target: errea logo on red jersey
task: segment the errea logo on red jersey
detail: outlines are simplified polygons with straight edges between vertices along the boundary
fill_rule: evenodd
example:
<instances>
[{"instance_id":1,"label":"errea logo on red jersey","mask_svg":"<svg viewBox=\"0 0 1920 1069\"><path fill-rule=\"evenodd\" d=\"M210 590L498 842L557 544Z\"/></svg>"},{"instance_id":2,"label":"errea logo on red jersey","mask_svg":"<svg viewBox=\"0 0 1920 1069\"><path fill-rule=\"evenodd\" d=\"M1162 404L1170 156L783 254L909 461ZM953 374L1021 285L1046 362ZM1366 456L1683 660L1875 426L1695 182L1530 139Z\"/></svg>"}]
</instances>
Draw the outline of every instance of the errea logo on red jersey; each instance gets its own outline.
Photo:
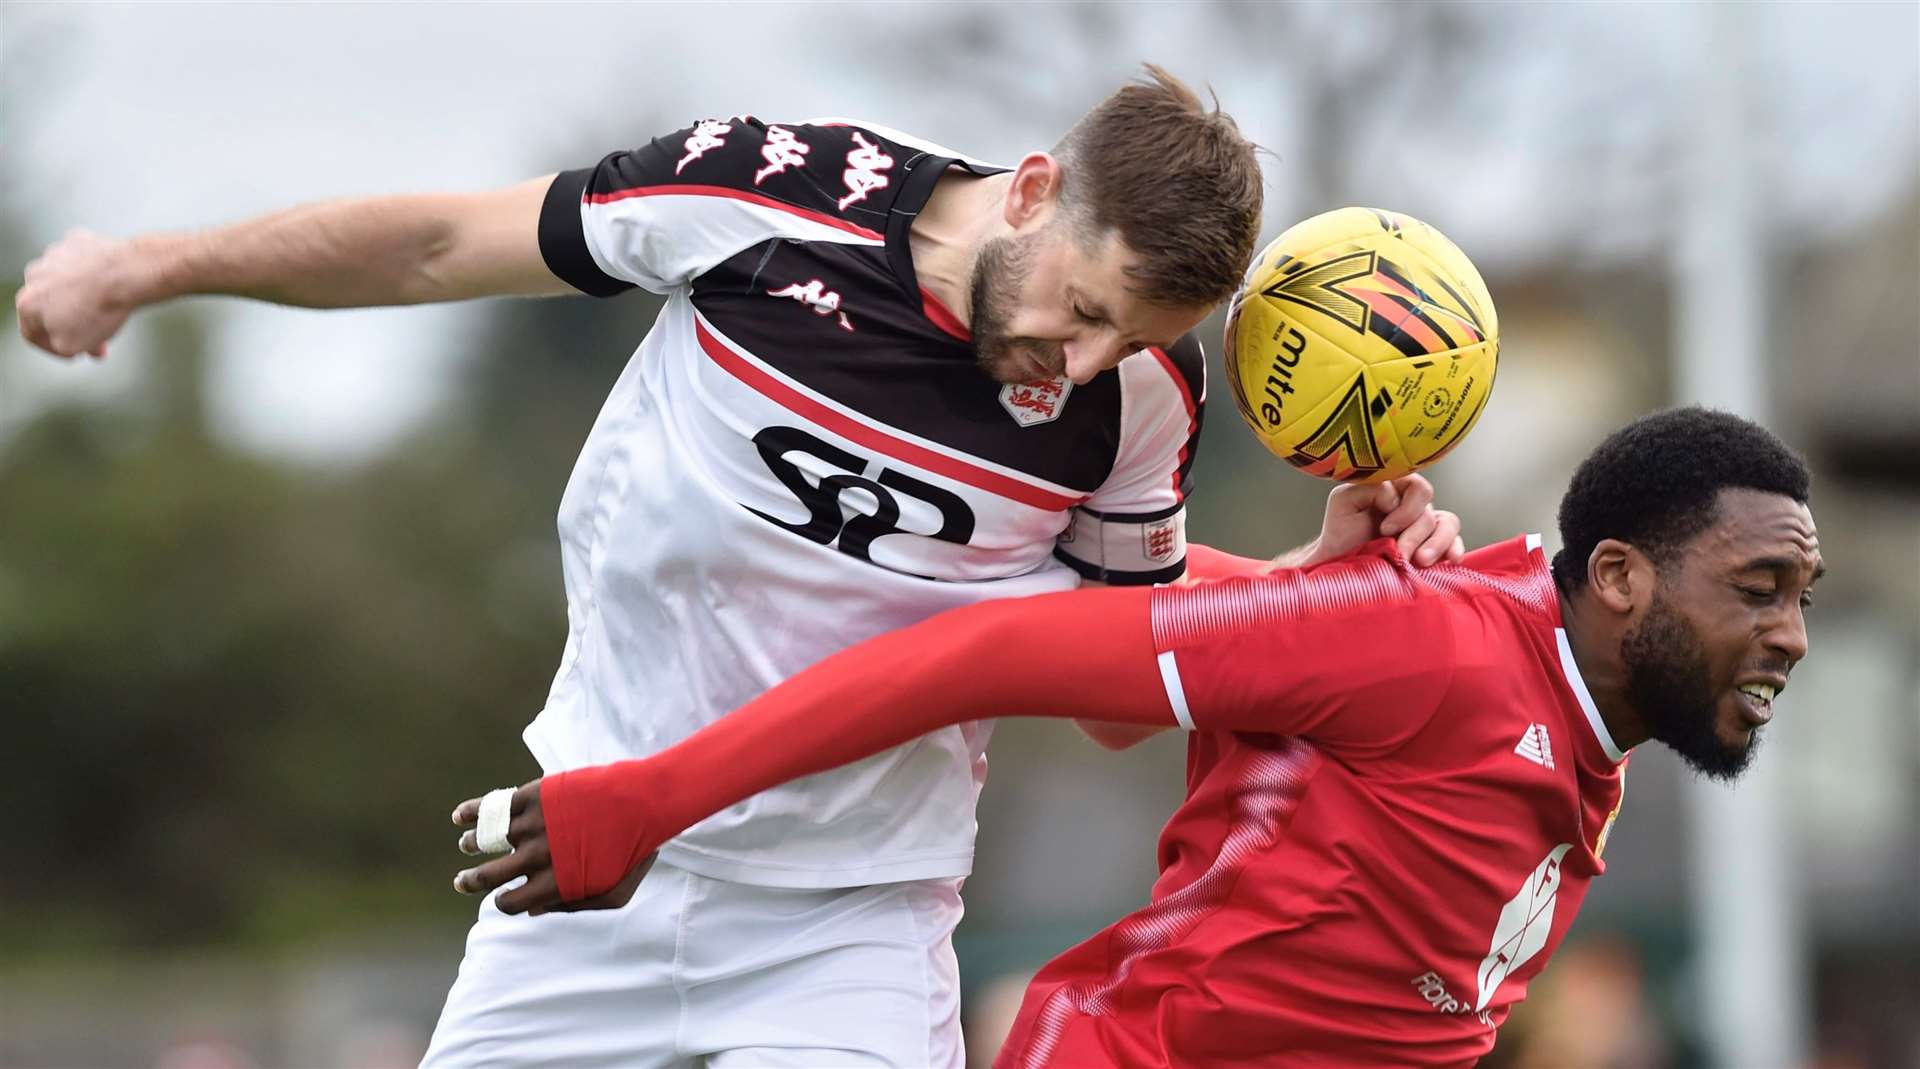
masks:
<instances>
[{"instance_id":1,"label":"errea logo on red jersey","mask_svg":"<svg viewBox=\"0 0 1920 1069\"><path fill-rule=\"evenodd\" d=\"M999 393L999 401L1019 425L1025 427L1053 421L1059 417L1073 387L1072 380L1062 377L1021 384L1007 384Z\"/></svg>"}]
</instances>

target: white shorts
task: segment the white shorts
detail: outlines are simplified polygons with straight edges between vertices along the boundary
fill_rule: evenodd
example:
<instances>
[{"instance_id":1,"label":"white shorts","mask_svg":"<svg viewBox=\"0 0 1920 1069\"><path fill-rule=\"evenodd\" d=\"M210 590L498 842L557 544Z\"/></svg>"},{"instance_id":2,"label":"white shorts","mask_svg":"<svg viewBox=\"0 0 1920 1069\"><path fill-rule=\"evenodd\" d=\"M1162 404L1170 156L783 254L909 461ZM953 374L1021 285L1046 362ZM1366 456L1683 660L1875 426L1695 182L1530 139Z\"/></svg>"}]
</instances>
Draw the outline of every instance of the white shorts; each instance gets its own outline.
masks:
<instances>
[{"instance_id":1,"label":"white shorts","mask_svg":"<svg viewBox=\"0 0 1920 1069\"><path fill-rule=\"evenodd\" d=\"M509 917L484 900L422 1068L552 1065L580 1069L746 1069L750 1067L930 1067L958 1069L964 1065L957 966L949 940L962 912L957 878L820 890L770 888L713 880L657 860L628 905L618 910Z\"/></svg>"}]
</instances>

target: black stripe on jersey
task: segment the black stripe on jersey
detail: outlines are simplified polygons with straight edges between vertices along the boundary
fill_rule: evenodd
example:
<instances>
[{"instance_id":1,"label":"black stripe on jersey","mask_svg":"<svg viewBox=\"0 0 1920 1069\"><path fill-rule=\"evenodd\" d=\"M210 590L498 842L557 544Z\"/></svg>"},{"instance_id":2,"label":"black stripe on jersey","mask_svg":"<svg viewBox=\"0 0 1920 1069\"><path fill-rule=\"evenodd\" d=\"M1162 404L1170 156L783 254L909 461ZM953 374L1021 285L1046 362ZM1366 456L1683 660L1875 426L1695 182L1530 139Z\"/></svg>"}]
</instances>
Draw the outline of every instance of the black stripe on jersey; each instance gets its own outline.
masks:
<instances>
[{"instance_id":1,"label":"black stripe on jersey","mask_svg":"<svg viewBox=\"0 0 1920 1069\"><path fill-rule=\"evenodd\" d=\"M1193 486L1192 471L1197 455L1204 418L1205 402L1205 362L1204 349L1195 335L1189 332L1163 351L1181 375L1193 404L1192 429L1177 472L1177 491L1183 501L1191 494Z\"/></svg>"},{"instance_id":2,"label":"black stripe on jersey","mask_svg":"<svg viewBox=\"0 0 1920 1069\"><path fill-rule=\"evenodd\" d=\"M1087 515L1105 522L1144 524L1175 515L1185 508L1183 501L1156 511L1137 513L1127 513L1097 510L1084 506L1077 506L1078 510Z\"/></svg>"},{"instance_id":3,"label":"black stripe on jersey","mask_svg":"<svg viewBox=\"0 0 1920 1069\"><path fill-rule=\"evenodd\" d=\"M1198 408L1203 399L1205 390L1205 361L1204 350L1195 334L1190 332L1177 339L1174 344L1163 350L1180 373L1186 385L1188 394Z\"/></svg>"},{"instance_id":4,"label":"black stripe on jersey","mask_svg":"<svg viewBox=\"0 0 1920 1069\"><path fill-rule=\"evenodd\" d=\"M597 297L614 296L635 288L632 284L608 275L599 268L588 248L581 219L582 203L595 167L560 172L551 184L544 200L538 224L538 241L543 259L554 275L583 293Z\"/></svg>"},{"instance_id":5,"label":"black stripe on jersey","mask_svg":"<svg viewBox=\"0 0 1920 1069\"><path fill-rule=\"evenodd\" d=\"M1172 582L1185 574L1185 561L1184 556L1168 566L1150 571L1127 571L1100 567L1081 560L1056 547L1053 553L1054 558L1067 565L1084 579L1119 586L1149 585Z\"/></svg>"},{"instance_id":6,"label":"black stripe on jersey","mask_svg":"<svg viewBox=\"0 0 1920 1069\"><path fill-rule=\"evenodd\" d=\"M875 247L819 242L776 241L742 251L694 280L693 303L715 330L785 376L877 422L971 456L1088 495L1109 478L1119 451L1122 389L1118 372L1101 373L1088 383L1074 386L1054 420L1023 427L1002 402L1003 386L980 371L971 345L945 333L926 317L917 291L904 291L887 255ZM818 308L783 292L814 283L835 295L834 314L819 314Z\"/></svg>"}]
</instances>

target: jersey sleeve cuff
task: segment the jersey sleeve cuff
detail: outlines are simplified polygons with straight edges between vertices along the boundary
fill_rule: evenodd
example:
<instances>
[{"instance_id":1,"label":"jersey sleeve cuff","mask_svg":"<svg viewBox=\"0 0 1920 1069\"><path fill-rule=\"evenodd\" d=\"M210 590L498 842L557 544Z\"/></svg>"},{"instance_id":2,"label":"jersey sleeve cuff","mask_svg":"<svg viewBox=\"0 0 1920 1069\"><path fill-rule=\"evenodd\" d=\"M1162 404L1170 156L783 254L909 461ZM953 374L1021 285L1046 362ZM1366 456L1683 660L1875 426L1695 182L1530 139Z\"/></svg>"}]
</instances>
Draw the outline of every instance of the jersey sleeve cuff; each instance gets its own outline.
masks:
<instances>
[{"instance_id":1,"label":"jersey sleeve cuff","mask_svg":"<svg viewBox=\"0 0 1920 1069\"><path fill-rule=\"evenodd\" d=\"M595 262L587 245L582 217L582 206L588 185L594 173L593 167L561 172L549 187L542 209L538 226L538 240L543 259L554 275L585 294L597 297L611 297L635 288L632 284L608 275Z\"/></svg>"}]
</instances>

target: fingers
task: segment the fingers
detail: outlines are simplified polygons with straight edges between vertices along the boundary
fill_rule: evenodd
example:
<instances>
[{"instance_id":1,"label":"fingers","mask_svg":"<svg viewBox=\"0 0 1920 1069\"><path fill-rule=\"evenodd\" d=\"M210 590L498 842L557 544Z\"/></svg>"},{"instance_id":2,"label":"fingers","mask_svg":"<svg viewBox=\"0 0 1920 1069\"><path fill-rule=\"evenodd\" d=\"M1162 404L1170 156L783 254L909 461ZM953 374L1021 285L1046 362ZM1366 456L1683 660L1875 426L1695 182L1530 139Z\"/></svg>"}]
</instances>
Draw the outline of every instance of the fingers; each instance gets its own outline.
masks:
<instances>
[{"instance_id":1,"label":"fingers","mask_svg":"<svg viewBox=\"0 0 1920 1069\"><path fill-rule=\"evenodd\" d=\"M471 827L477 824L480 798L470 798L458 804L452 812L451 817L452 821L456 826Z\"/></svg>"},{"instance_id":2,"label":"fingers","mask_svg":"<svg viewBox=\"0 0 1920 1069\"><path fill-rule=\"evenodd\" d=\"M622 908L628 903L658 855L650 855L626 874L621 882L605 893L574 901L558 901L554 904L530 908L529 916L536 916L551 912L575 912Z\"/></svg>"},{"instance_id":3,"label":"fingers","mask_svg":"<svg viewBox=\"0 0 1920 1069\"><path fill-rule=\"evenodd\" d=\"M1403 557L1418 565L1430 564L1431 560L1421 558L1428 540L1438 525L1438 514L1429 508L1415 516L1396 537L1396 546ZM1428 557L1437 557L1439 552L1436 548ZM1386 534L1386 526L1383 521L1381 533Z\"/></svg>"},{"instance_id":4,"label":"fingers","mask_svg":"<svg viewBox=\"0 0 1920 1069\"><path fill-rule=\"evenodd\" d=\"M531 877L543 871L551 875L549 851L543 837L520 847L506 855L457 873L454 879L454 889L461 894L485 894L520 876Z\"/></svg>"},{"instance_id":5,"label":"fingers","mask_svg":"<svg viewBox=\"0 0 1920 1069\"><path fill-rule=\"evenodd\" d=\"M539 781L536 780L515 790L509 811L515 814L507 829L506 838L510 848L544 837L544 817L538 805ZM456 826L466 829L457 839L457 847L462 853L474 856L483 854L478 841L478 822L481 799L474 798L461 802L452 812L451 819Z\"/></svg>"},{"instance_id":6,"label":"fingers","mask_svg":"<svg viewBox=\"0 0 1920 1069\"><path fill-rule=\"evenodd\" d=\"M1418 473L1380 484L1380 492L1373 503L1374 510L1383 516L1378 529L1383 536L1395 536L1408 529L1428 512L1434 495L1431 483Z\"/></svg>"},{"instance_id":7,"label":"fingers","mask_svg":"<svg viewBox=\"0 0 1920 1069\"><path fill-rule=\"evenodd\" d=\"M531 803L537 802L541 780L536 779L515 789L510 808L510 813L516 816L523 814ZM452 822L458 827L473 827L477 825L481 797L467 799L456 806L451 815Z\"/></svg>"},{"instance_id":8,"label":"fingers","mask_svg":"<svg viewBox=\"0 0 1920 1069\"><path fill-rule=\"evenodd\" d=\"M555 876L551 868L544 868L531 874L526 883L500 895L495 899L495 907L509 915L533 912L542 913L562 906Z\"/></svg>"},{"instance_id":9,"label":"fingers","mask_svg":"<svg viewBox=\"0 0 1920 1069\"><path fill-rule=\"evenodd\" d=\"M1464 553L1464 545L1460 535L1461 525L1458 515L1446 510L1429 510L1423 518L1401 536L1398 544L1403 556L1418 566L1427 566L1444 561L1458 560Z\"/></svg>"}]
</instances>

